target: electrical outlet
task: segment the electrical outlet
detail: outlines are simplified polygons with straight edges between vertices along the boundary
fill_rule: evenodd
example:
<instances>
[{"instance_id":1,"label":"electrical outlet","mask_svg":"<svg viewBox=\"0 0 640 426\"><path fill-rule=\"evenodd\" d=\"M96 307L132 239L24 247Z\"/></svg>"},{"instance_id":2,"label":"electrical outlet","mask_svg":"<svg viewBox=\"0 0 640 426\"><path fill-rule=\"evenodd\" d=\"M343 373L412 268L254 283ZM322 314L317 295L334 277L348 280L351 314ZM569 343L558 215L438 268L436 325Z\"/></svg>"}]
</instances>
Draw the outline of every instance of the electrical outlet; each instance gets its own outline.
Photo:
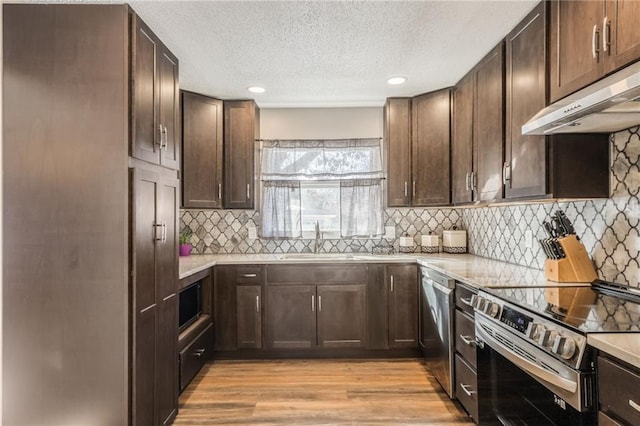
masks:
<instances>
[{"instance_id":1,"label":"electrical outlet","mask_svg":"<svg viewBox=\"0 0 640 426\"><path fill-rule=\"evenodd\" d=\"M395 234L395 226L385 226L385 233L384 238L387 239L395 239L396 235Z\"/></svg>"},{"instance_id":2,"label":"electrical outlet","mask_svg":"<svg viewBox=\"0 0 640 426\"><path fill-rule=\"evenodd\" d=\"M257 239L257 228L254 226L249 226L248 229L248 239L253 240Z\"/></svg>"},{"instance_id":3,"label":"electrical outlet","mask_svg":"<svg viewBox=\"0 0 640 426\"><path fill-rule=\"evenodd\" d=\"M532 248L533 244L533 234L531 230L526 230L524 235L525 247L526 248Z\"/></svg>"}]
</instances>

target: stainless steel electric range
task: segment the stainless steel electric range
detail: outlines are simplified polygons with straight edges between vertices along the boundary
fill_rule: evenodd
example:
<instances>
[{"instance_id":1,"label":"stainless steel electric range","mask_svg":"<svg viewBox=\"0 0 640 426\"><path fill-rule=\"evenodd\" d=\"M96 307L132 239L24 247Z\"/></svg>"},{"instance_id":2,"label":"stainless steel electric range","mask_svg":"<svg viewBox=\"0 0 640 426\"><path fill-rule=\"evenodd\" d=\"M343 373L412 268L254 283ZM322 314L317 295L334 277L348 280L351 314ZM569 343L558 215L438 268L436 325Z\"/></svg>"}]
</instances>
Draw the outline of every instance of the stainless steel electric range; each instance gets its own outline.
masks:
<instances>
[{"instance_id":1,"label":"stainless steel electric range","mask_svg":"<svg viewBox=\"0 0 640 426\"><path fill-rule=\"evenodd\" d=\"M475 313L475 329L478 348L478 386L480 423L511 425L596 425L597 398L594 352L586 345L587 333L610 332L640 332L640 295L630 289L603 282L595 282L590 286L503 288L481 289L472 301Z\"/></svg>"}]
</instances>

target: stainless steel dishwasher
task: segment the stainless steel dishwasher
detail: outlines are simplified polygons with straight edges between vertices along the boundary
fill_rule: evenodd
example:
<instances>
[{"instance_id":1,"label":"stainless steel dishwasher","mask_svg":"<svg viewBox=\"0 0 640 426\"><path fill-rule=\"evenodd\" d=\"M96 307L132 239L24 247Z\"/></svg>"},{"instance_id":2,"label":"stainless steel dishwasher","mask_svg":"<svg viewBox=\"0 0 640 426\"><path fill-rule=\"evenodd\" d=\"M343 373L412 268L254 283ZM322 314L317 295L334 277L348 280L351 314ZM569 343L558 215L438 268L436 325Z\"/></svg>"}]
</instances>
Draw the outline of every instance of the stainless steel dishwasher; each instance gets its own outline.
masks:
<instances>
[{"instance_id":1,"label":"stainless steel dishwasher","mask_svg":"<svg viewBox=\"0 0 640 426\"><path fill-rule=\"evenodd\" d=\"M449 396L454 397L453 375L454 363L454 348L453 325L454 293L455 281L427 267L421 267L420 306L420 345L428 368Z\"/></svg>"}]
</instances>

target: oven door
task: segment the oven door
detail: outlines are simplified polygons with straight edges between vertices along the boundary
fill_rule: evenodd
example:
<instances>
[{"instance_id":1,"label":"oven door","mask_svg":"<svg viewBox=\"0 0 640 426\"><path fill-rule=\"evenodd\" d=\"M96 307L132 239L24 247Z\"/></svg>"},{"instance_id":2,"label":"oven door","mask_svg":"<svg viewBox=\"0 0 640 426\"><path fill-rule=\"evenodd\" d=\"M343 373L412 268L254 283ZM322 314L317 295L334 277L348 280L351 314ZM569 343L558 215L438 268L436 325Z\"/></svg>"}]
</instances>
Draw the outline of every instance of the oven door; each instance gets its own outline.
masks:
<instances>
[{"instance_id":1,"label":"oven door","mask_svg":"<svg viewBox=\"0 0 640 426\"><path fill-rule=\"evenodd\" d=\"M476 311L476 336L478 343L478 374L479 410L481 418L487 423L510 425L594 425L596 419L594 406L595 394L593 373L584 373L573 369L533 346L499 323Z\"/></svg>"}]
</instances>

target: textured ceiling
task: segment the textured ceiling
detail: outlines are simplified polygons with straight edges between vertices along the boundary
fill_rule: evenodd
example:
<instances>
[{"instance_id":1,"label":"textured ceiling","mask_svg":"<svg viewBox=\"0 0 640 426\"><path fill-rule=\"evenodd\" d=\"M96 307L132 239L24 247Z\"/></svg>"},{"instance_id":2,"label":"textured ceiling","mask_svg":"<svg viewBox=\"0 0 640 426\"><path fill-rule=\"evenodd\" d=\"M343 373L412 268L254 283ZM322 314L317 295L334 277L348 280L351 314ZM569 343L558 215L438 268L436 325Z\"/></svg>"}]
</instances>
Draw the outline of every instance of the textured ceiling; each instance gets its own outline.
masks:
<instances>
[{"instance_id":1,"label":"textured ceiling","mask_svg":"<svg viewBox=\"0 0 640 426\"><path fill-rule=\"evenodd\" d=\"M131 5L180 59L180 83L182 88L226 99L253 97L261 107L306 106L366 106L382 105L387 96L410 96L453 85L533 8L538 1L402 1L388 2L318 1L260 2L220 1L131 1ZM386 78L398 75L408 77L408 82L400 86L388 86ZM267 90L264 94L251 94L245 89L253 85L265 86Z\"/></svg>"}]
</instances>

